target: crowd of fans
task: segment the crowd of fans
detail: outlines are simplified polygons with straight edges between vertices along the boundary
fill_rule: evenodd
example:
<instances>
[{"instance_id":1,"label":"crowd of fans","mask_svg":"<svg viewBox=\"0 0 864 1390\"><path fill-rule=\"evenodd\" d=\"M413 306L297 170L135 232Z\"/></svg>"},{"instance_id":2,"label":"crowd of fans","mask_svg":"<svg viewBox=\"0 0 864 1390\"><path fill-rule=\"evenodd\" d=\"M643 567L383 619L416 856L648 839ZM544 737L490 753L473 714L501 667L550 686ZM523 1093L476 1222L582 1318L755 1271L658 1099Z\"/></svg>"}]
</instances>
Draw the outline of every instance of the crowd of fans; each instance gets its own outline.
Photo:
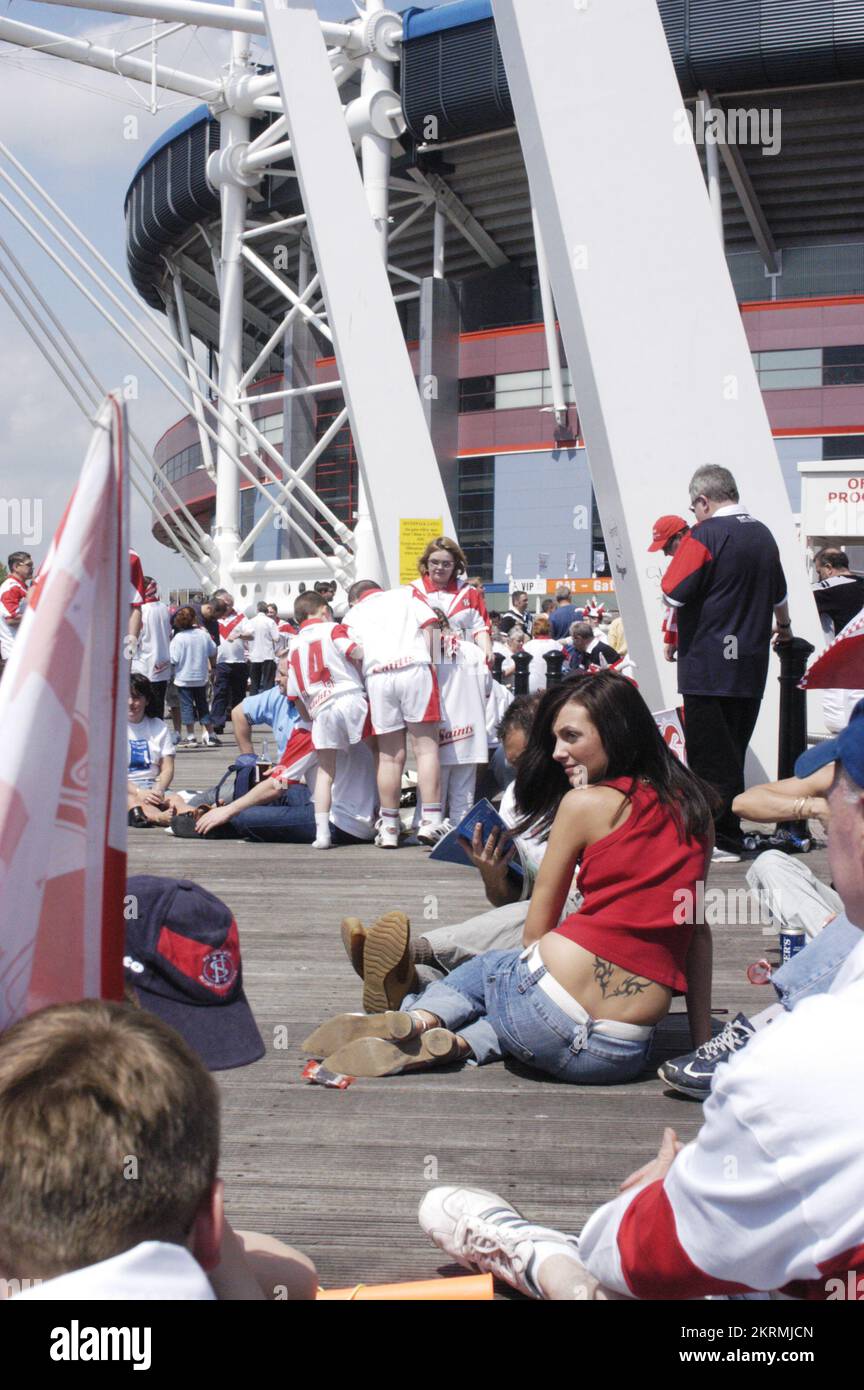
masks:
<instances>
[{"instance_id":1,"label":"crowd of fans","mask_svg":"<svg viewBox=\"0 0 864 1390\"><path fill-rule=\"evenodd\" d=\"M729 470L706 466L690 482L691 525L675 514L657 519L650 547L671 557L661 584L669 615L656 636L678 668L687 762L674 755L640 693L620 622L575 607L565 586L542 613L518 590L501 618L491 617L457 542L439 536L423 550L414 584L390 590L360 578L339 601L335 584L299 594L288 616L263 603L245 615L225 589L170 611L133 562L128 797L130 825L207 839L234 836L327 848L348 844L437 846L484 794L497 802L498 820L463 832L461 850L480 875L490 909L466 921L413 934L404 912L342 921L342 944L362 984L362 1011L324 1019L302 1045L330 1080L514 1060L530 1071L575 1085L632 1083L650 1066L655 1035L676 996L685 997L693 1050L659 1067L667 1087L707 1103L700 1136L684 1148L668 1130L655 1160L633 1174L577 1237L528 1222L505 1200L481 1188L433 1188L420 1206L421 1227L451 1257L541 1299L681 1298L739 1294L823 1297L827 1278L861 1263L864 1124L856 1043L864 973L864 703L853 704L835 737L802 754L792 779L745 788L744 760L765 687L770 649L792 640L785 579L771 531L745 511ZM0 1281L45 1281L18 1297L138 1297L156 1281L163 1297L312 1297L315 1274L305 1257L266 1237L232 1232L222 1217L218 1110L209 1070L253 1062L264 1050L243 992L236 927L221 903L174 880L139 880L145 916L127 930L127 980L139 1009L87 1002L35 1013L0 1038ZM712 865L744 857L741 817L759 823L818 820L828 827L831 887L792 857L771 850L754 858L747 880L773 903L777 928L802 927L807 945L772 976L777 1001L757 1017L738 1016L713 1035L711 929L696 905ZM833 638L864 607L864 594L841 551L820 554L817 603ZM215 745L229 724L237 746L230 786L175 789L175 748ZM33 1165L20 1160L19 1139L47 1123L69 1140ZM128 1152L144 1154L149 1180L124 1187L118 1165ZM519 650L531 656L527 695L508 687ZM817 1033L833 1058L830 1088L809 1040ZM10 580L26 594L25 556L10 556ZM0 636L14 630L6 586L0 593ZM252 731L264 725L274 756L256 756ZM561 679L550 679L547 653L562 652ZM87 1203L79 1200L93 1170L104 1174ZM406 771L410 737L417 788ZM733 1156L735 1183L720 1169Z\"/></svg>"}]
</instances>

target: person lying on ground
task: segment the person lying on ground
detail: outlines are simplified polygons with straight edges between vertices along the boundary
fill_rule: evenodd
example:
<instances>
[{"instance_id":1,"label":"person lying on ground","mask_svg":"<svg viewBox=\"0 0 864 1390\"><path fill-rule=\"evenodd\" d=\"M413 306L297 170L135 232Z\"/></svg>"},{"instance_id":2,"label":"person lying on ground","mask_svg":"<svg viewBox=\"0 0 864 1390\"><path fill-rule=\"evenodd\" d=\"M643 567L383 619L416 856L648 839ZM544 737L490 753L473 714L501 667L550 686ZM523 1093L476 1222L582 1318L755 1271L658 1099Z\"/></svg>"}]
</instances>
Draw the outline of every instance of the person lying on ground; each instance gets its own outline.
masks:
<instances>
[{"instance_id":1,"label":"person lying on ground","mask_svg":"<svg viewBox=\"0 0 864 1390\"><path fill-rule=\"evenodd\" d=\"M219 1095L213 1078L177 1032L148 1012L123 1004L89 1000L42 1008L0 1035L0 1297L18 1300L181 1300L314 1298L318 1281L310 1259L284 1245L276 1267L271 1238L233 1233L224 1218L222 1181L218 1175L220 1138Z\"/></svg>"},{"instance_id":2,"label":"person lying on ground","mask_svg":"<svg viewBox=\"0 0 864 1390\"><path fill-rule=\"evenodd\" d=\"M576 678L548 693L540 705L529 745L517 772L516 797L526 814L518 827L550 834L523 932L523 950L487 952L380 1016L340 1015L321 1026L304 1045L311 1055L323 1056L328 1069L354 1075L383 1075L465 1059L482 1065L507 1055L565 1081L601 1084L634 1080L644 1068L656 1025L667 1013L674 993L685 993L694 1045L710 1037L711 936L708 926L679 920L673 894L704 879L712 845L710 792L671 754L638 690L625 677L606 671ZM583 899L579 911L560 921L578 862Z\"/></svg>"},{"instance_id":3,"label":"person lying on ground","mask_svg":"<svg viewBox=\"0 0 864 1390\"><path fill-rule=\"evenodd\" d=\"M528 1223L504 1200L484 1190L435 1188L424 1198L419 1219L434 1243L463 1265L497 1274L530 1296L561 1300L598 1298L689 1299L755 1295L813 1300L846 1299L864 1271L864 1094L860 1082L864 1059L861 1025L864 994L864 721L859 715L842 736L803 755L795 769L802 778L833 762L828 843L831 870L854 941L842 966L819 997L800 997L789 1014L761 1031L718 1072L696 1141L684 1146L666 1129L657 1157L624 1181L618 1196L593 1213L578 1238ZM796 965L825 938L825 934L788 964Z\"/></svg>"}]
</instances>

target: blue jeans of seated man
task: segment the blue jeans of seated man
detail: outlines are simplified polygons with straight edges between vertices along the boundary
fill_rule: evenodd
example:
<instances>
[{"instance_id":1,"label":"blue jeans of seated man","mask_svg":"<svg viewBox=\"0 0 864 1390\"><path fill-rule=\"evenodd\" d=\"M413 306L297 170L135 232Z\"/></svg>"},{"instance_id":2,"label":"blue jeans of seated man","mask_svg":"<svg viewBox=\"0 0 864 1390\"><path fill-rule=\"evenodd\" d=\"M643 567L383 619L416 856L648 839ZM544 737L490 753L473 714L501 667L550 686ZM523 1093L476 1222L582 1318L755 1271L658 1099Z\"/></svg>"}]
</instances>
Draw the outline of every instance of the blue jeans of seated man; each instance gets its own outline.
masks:
<instances>
[{"instance_id":1,"label":"blue jeans of seated man","mask_svg":"<svg viewBox=\"0 0 864 1390\"><path fill-rule=\"evenodd\" d=\"M238 814L228 823L237 836L254 842L303 844L309 845L317 838L313 803L305 786L288 786L281 794L278 801L259 806L254 806ZM336 846L365 843L331 823L330 827L332 844Z\"/></svg>"},{"instance_id":2,"label":"blue jeans of seated man","mask_svg":"<svg viewBox=\"0 0 864 1390\"><path fill-rule=\"evenodd\" d=\"M805 947L777 970L772 976L771 981L784 1008L791 1011L802 998L828 992L834 978L850 953L862 938L861 931L851 923L845 913L841 912L823 928L820 934L807 943Z\"/></svg>"},{"instance_id":3,"label":"blue jeans of seated man","mask_svg":"<svg viewBox=\"0 0 864 1390\"><path fill-rule=\"evenodd\" d=\"M520 950L486 952L463 964L445 978L404 999L402 1009L424 1009L440 1018L443 1025L464 1038L471 1048L478 1066L501 1059L505 1055L567 1083L604 1084L631 1081L643 1071L652 1039L637 1040L623 1039L597 1032L592 1020L583 1025L570 1018L538 985L547 970L543 966L531 971Z\"/></svg>"}]
</instances>

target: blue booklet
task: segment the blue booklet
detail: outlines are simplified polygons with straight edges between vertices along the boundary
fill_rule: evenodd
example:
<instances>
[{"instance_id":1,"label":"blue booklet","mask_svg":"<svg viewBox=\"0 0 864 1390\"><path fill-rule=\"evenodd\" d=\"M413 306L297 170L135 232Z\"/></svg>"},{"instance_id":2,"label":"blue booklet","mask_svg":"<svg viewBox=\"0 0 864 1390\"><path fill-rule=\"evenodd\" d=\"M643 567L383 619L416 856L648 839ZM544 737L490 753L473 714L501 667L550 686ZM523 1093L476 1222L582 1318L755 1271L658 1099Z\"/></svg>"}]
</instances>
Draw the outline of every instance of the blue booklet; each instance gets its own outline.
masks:
<instances>
[{"instance_id":1,"label":"blue booklet","mask_svg":"<svg viewBox=\"0 0 864 1390\"><path fill-rule=\"evenodd\" d=\"M460 842L461 838L472 840L475 826L480 823L484 842L493 829L498 829L510 836L512 832L489 801L484 798L472 807L460 823L437 843L428 858L470 867L471 862ZM507 867L520 879L524 877L524 868L518 846Z\"/></svg>"}]
</instances>

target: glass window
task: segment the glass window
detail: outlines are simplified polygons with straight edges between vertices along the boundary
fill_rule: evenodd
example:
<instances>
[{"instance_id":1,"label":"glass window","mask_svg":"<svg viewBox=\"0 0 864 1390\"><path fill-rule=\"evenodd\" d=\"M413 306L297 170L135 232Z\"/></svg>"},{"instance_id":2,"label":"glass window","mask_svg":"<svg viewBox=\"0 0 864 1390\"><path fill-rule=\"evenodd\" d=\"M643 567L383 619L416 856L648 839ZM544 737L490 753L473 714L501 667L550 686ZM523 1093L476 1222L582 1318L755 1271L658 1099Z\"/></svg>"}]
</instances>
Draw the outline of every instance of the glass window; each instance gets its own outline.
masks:
<instances>
[{"instance_id":1,"label":"glass window","mask_svg":"<svg viewBox=\"0 0 864 1390\"><path fill-rule=\"evenodd\" d=\"M466 555L469 572L485 580L493 579L494 478L494 456L473 459L460 460L458 464L458 502L457 519L458 539Z\"/></svg>"},{"instance_id":2,"label":"glass window","mask_svg":"<svg viewBox=\"0 0 864 1390\"><path fill-rule=\"evenodd\" d=\"M758 371L759 383L762 390L797 389L818 387L822 386L822 348L762 352L758 354Z\"/></svg>"},{"instance_id":3,"label":"glass window","mask_svg":"<svg viewBox=\"0 0 864 1390\"><path fill-rule=\"evenodd\" d=\"M461 379L459 383L459 413L466 413L491 410L495 408L495 377L489 375Z\"/></svg>"},{"instance_id":4,"label":"glass window","mask_svg":"<svg viewBox=\"0 0 864 1390\"><path fill-rule=\"evenodd\" d=\"M538 407L543 404L543 370L516 373L506 373L498 374L495 379L495 409L504 409Z\"/></svg>"},{"instance_id":5,"label":"glass window","mask_svg":"<svg viewBox=\"0 0 864 1390\"><path fill-rule=\"evenodd\" d=\"M823 460L842 459L857 459L864 458L864 434L849 434L845 435L827 436L823 438Z\"/></svg>"},{"instance_id":6,"label":"glass window","mask_svg":"<svg viewBox=\"0 0 864 1390\"><path fill-rule=\"evenodd\" d=\"M561 375L564 401L568 404L575 404L575 393L571 382L570 369L562 366ZM543 384L543 398L542 403L545 407L554 405L551 372L547 369L542 372Z\"/></svg>"},{"instance_id":7,"label":"glass window","mask_svg":"<svg viewBox=\"0 0 864 1390\"><path fill-rule=\"evenodd\" d=\"M257 429L272 443L281 445L283 437L283 415L281 411L278 413L261 417L254 421Z\"/></svg>"},{"instance_id":8,"label":"glass window","mask_svg":"<svg viewBox=\"0 0 864 1390\"><path fill-rule=\"evenodd\" d=\"M864 384L864 345L851 345L838 347L824 347L823 352L823 385L828 386L840 386Z\"/></svg>"}]
</instances>

